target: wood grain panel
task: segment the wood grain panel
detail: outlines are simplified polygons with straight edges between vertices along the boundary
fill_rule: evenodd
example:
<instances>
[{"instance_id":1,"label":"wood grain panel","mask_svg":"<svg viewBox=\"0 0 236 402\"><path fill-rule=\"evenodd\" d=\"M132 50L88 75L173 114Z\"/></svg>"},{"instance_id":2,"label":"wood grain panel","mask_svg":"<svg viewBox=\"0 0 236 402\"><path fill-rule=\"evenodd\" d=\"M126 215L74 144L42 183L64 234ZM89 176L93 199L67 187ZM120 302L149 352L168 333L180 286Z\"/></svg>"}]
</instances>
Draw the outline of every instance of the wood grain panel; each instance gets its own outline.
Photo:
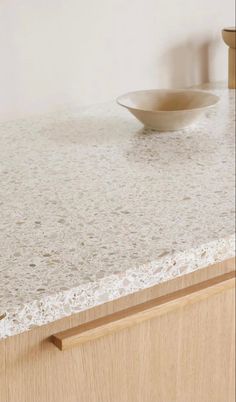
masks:
<instances>
[{"instance_id":1,"label":"wood grain panel","mask_svg":"<svg viewBox=\"0 0 236 402\"><path fill-rule=\"evenodd\" d=\"M122 331L63 352L59 351L50 341L51 335L56 333L116 312L124 308L128 308L188 287L231 271L235 262L231 260L164 283L150 289L95 308L13 337L0 342L0 362L6 361L6 367L0 371L0 402L179 402L234 402L234 336L235 331L234 318L235 296L234 289L230 289L193 304L188 304L176 310Z\"/></svg>"},{"instance_id":2,"label":"wood grain panel","mask_svg":"<svg viewBox=\"0 0 236 402\"><path fill-rule=\"evenodd\" d=\"M4 402L7 401L7 393L6 380L6 376L5 357L5 340L2 340L0 343L0 402Z\"/></svg>"}]
</instances>

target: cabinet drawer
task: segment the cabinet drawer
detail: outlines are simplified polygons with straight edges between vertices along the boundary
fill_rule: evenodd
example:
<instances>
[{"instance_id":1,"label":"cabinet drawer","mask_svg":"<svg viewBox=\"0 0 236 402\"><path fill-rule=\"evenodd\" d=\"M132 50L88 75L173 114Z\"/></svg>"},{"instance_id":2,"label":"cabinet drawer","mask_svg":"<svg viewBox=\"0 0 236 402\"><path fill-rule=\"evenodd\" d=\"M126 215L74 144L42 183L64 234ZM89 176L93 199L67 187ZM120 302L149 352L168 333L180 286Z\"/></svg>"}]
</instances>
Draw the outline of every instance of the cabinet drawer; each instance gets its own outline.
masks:
<instances>
[{"instance_id":1,"label":"cabinet drawer","mask_svg":"<svg viewBox=\"0 0 236 402\"><path fill-rule=\"evenodd\" d=\"M4 359L0 360L1 366L0 402L159 402L234 402L234 392L235 288L234 271L225 274L161 296L98 319L90 313L89 322L76 326L72 317L0 342L0 352ZM65 321L68 329L62 332Z\"/></svg>"}]
</instances>

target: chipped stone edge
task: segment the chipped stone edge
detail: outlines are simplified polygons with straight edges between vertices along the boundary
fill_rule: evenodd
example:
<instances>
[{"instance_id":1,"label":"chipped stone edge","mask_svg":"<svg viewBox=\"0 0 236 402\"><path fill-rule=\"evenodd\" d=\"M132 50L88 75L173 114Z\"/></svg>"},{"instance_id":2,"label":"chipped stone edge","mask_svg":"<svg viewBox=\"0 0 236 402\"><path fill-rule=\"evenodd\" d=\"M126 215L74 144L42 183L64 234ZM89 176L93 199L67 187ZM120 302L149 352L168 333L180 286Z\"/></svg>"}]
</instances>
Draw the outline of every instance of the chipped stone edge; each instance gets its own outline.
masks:
<instances>
[{"instance_id":1,"label":"chipped stone edge","mask_svg":"<svg viewBox=\"0 0 236 402\"><path fill-rule=\"evenodd\" d=\"M144 265L127 270L123 273L115 274L103 278L97 281L75 287L65 291L42 297L42 298L18 307L12 313L2 312L4 316L0 321L0 339L2 339L22 333L35 327L44 325L79 312L81 312L96 306L153 286L183 275L193 272L197 270L231 258L235 257L235 234L225 239L212 241L198 248L175 254L166 256L157 260Z\"/></svg>"}]
</instances>

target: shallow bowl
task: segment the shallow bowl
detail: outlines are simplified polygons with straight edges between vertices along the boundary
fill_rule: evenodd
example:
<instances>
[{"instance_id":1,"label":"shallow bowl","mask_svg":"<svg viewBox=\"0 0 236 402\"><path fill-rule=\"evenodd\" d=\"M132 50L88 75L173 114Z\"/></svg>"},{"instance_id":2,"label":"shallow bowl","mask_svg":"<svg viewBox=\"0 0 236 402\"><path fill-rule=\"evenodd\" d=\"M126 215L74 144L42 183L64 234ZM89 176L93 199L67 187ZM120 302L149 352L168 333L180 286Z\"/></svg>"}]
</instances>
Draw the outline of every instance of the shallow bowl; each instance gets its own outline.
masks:
<instances>
[{"instance_id":1,"label":"shallow bowl","mask_svg":"<svg viewBox=\"0 0 236 402\"><path fill-rule=\"evenodd\" d=\"M182 129L196 122L206 110L213 107L220 99L215 95L207 92L196 90L143 90L128 93L121 96L117 99L118 104L126 108L141 122L148 128L154 129L158 131L169 131Z\"/></svg>"}]
</instances>

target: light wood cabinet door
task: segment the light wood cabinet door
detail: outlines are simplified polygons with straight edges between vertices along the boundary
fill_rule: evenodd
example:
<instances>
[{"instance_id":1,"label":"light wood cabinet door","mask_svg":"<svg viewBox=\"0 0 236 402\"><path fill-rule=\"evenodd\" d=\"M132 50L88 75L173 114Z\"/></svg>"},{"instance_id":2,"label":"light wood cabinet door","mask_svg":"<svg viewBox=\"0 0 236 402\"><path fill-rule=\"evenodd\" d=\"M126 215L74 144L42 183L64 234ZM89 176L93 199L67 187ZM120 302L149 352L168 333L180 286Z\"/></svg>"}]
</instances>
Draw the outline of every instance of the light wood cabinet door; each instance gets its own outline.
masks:
<instances>
[{"instance_id":1,"label":"light wood cabinet door","mask_svg":"<svg viewBox=\"0 0 236 402\"><path fill-rule=\"evenodd\" d=\"M134 315L156 306L159 313L139 322L134 320L132 324L94 338L90 335L85 342L74 343L62 352L52 342L51 335L61 330L55 323L48 333L47 326L9 339L4 343L5 351L5 375L1 385L1 402L235 402L234 384L235 364L235 292L233 275L227 274L216 280L211 280L190 290L183 289L178 293L166 295L161 299L151 300L145 305L132 307L126 315L133 319ZM165 307L171 300L173 308L169 308L161 314L158 306ZM193 294L194 301L179 303L181 297L183 300ZM124 318L124 312L122 317L113 316L110 322L116 323L116 319ZM78 332L76 328L66 333L65 337ZM106 329L107 316L100 322ZM195 297L202 288L204 297ZM82 332L92 328L85 326Z\"/></svg>"}]
</instances>

